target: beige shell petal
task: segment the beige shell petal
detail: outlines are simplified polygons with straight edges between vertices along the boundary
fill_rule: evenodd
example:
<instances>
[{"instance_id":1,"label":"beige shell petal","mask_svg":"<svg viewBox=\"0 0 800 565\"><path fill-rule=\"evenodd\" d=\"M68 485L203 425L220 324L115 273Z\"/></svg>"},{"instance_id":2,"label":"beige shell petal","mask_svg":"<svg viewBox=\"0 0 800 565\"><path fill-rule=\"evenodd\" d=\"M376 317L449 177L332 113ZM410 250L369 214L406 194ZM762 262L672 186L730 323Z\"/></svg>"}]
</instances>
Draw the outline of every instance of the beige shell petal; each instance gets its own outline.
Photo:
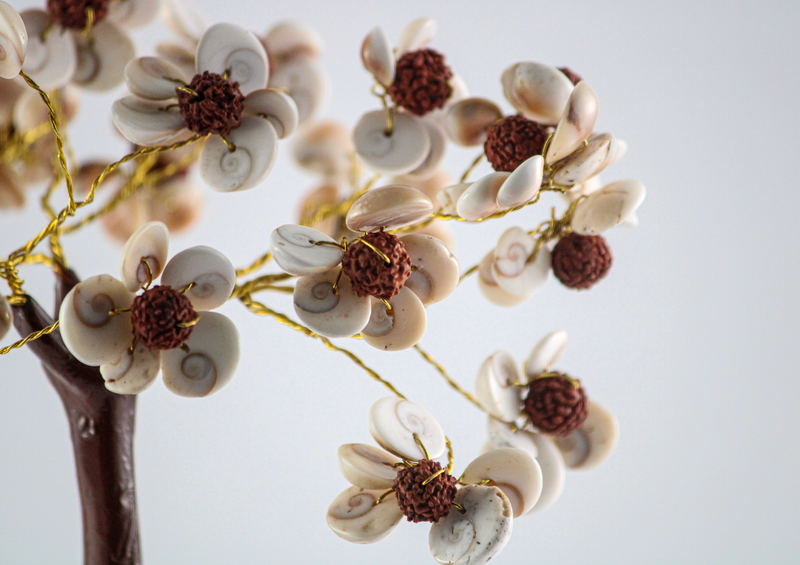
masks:
<instances>
[{"instance_id":1,"label":"beige shell petal","mask_svg":"<svg viewBox=\"0 0 800 565\"><path fill-rule=\"evenodd\" d=\"M322 67L318 61L308 57L298 57L278 66L270 76L268 84L270 88L283 90L290 96L297 106L299 125L303 125L316 117L324 106L328 95L328 80Z\"/></svg>"},{"instance_id":2,"label":"beige shell petal","mask_svg":"<svg viewBox=\"0 0 800 565\"><path fill-rule=\"evenodd\" d=\"M123 351L119 358L113 362L104 364L99 367L105 383L106 388L110 391L119 394L137 394L149 388L157 378L161 365L161 351L150 349L138 343L133 353L127 350Z\"/></svg>"},{"instance_id":3,"label":"beige shell petal","mask_svg":"<svg viewBox=\"0 0 800 565\"><path fill-rule=\"evenodd\" d=\"M167 263L169 243L169 232L166 226L160 222L149 222L138 229L127 241L122 252L122 261L121 268L122 280L128 291L135 292L151 283L161 275Z\"/></svg>"},{"instance_id":4,"label":"beige shell petal","mask_svg":"<svg viewBox=\"0 0 800 565\"><path fill-rule=\"evenodd\" d=\"M304 23L296 21L284 21L273 26L262 40L270 59L279 63L302 56L317 59L323 55L323 40L320 34L312 27Z\"/></svg>"},{"instance_id":5,"label":"beige shell petal","mask_svg":"<svg viewBox=\"0 0 800 565\"><path fill-rule=\"evenodd\" d=\"M564 460L558 448L552 439L545 435L521 430L518 434L529 434L537 449L536 459L542 473L542 489L540 497L533 508L529 513L538 513L552 506L560 497L564 488L566 476Z\"/></svg>"},{"instance_id":6,"label":"beige shell petal","mask_svg":"<svg viewBox=\"0 0 800 565\"><path fill-rule=\"evenodd\" d=\"M290 96L278 90L272 89L261 89L250 93L246 98L244 104L244 115L258 116L267 119L274 127L279 139L283 139L292 135L298 124L298 112L296 104Z\"/></svg>"},{"instance_id":7,"label":"beige shell petal","mask_svg":"<svg viewBox=\"0 0 800 565\"><path fill-rule=\"evenodd\" d=\"M589 138L595 126L599 110L597 96L586 81L581 81L575 87L571 94L562 116L554 133L545 156L548 163L552 164L566 157L582 146L583 142Z\"/></svg>"},{"instance_id":8,"label":"beige shell petal","mask_svg":"<svg viewBox=\"0 0 800 565\"><path fill-rule=\"evenodd\" d=\"M77 49L77 65L73 79L74 83L86 89L98 92L104 92L115 88L123 83L125 78L124 71L127 64L136 57L136 48L129 36L114 24L105 19L92 28L91 40L85 38L79 33L72 33Z\"/></svg>"},{"instance_id":9,"label":"beige shell petal","mask_svg":"<svg viewBox=\"0 0 800 565\"><path fill-rule=\"evenodd\" d=\"M294 138L291 148L294 160L300 167L326 178L342 178L349 175L352 161L351 156L355 151L350 133L345 126L336 121L326 120L305 126Z\"/></svg>"},{"instance_id":10,"label":"beige shell petal","mask_svg":"<svg viewBox=\"0 0 800 565\"><path fill-rule=\"evenodd\" d=\"M157 43L155 49L156 55L161 58L180 69L184 76L193 77L196 73L195 64L196 42L192 41L185 41L186 44L173 41Z\"/></svg>"},{"instance_id":11,"label":"beige shell petal","mask_svg":"<svg viewBox=\"0 0 800 565\"><path fill-rule=\"evenodd\" d=\"M350 483L359 488L375 490L392 489L398 470L396 466L401 460L383 450L364 444L345 444L339 448L338 453L339 467L343 475Z\"/></svg>"},{"instance_id":12,"label":"beige shell petal","mask_svg":"<svg viewBox=\"0 0 800 565\"><path fill-rule=\"evenodd\" d=\"M196 311L206 311L214 309L225 303L230 296L236 281L235 269L229 259L220 252L212 248L204 246L195 246L182 251L174 256L166 265L161 280L161 284L180 290L193 286L184 292Z\"/></svg>"},{"instance_id":13,"label":"beige shell petal","mask_svg":"<svg viewBox=\"0 0 800 565\"><path fill-rule=\"evenodd\" d=\"M423 407L413 402L396 397L384 397L373 404L369 413L369 427L371 435L379 445L391 453L410 461L418 461L425 458L425 454L416 441L415 437L423 444L429 459L438 459L446 450L446 439L441 426L431 413Z\"/></svg>"},{"instance_id":14,"label":"beige shell petal","mask_svg":"<svg viewBox=\"0 0 800 565\"><path fill-rule=\"evenodd\" d=\"M566 331L562 330L557 330L546 335L535 345L524 366L524 370L528 383L537 376L553 367L560 359L567 345L568 336Z\"/></svg>"},{"instance_id":15,"label":"beige shell petal","mask_svg":"<svg viewBox=\"0 0 800 565\"><path fill-rule=\"evenodd\" d=\"M597 235L622 223L635 212L644 200L646 193L644 185L637 180L621 180L610 184L592 193L584 200L577 205L571 223L573 230L577 233L583 235Z\"/></svg>"},{"instance_id":16,"label":"beige shell petal","mask_svg":"<svg viewBox=\"0 0 800 565\"><path fill-rule=\"evenodd\" d=\"M531 62L513 64L503 72L501 80L505 96L514 108L530 119L548 125L557 124L574 88L570 80L558 69L549 65Z\"/></svg>"},{"instance_id":17,"label":"beige shell petal","mask_svg":"<svg viewBox=\"0 0 800 565\"><path fill-rule=\"evenodd\" d=\"M386 86L391 85L395 77L395 59L388 38L380 27L375 27L365 38L361 47L361 56L363 64L366 70L372 74L377 81Z\"/></svg>"},{"instance_id":18,"label":"beige shell petal","mask_svg":"<svg viewBox=\"0 0 800 565\"><path fill-rule=\"evenodd\" d=\"M0 79L11 79L17 76L22 68L26 53L28 37L24 22L17 11L9 4L0 0Z\"/></svg>"},{"instance_id":19,"label":"beige shell petal","mask_svg":"<svg viewBox=\"0 0 800 565\"><path fill-rule=\"evenodd\" d=\"M516 296L528 298L541 289L548 279L551 269L551 252L547 245L540 248L534 261L529 260L530 253L524 254L528 250L533 251L533 239L520 228L510 228L501 237L495 252L492 270L495 281L506 292Z\"/></svg>"},{"instance_id":20,"label":"beige shell petal","mask_svg":"<svg viewBox=\"0 0 800 565\"><path fill-rule=\"evenodd\" d=\"M185 121L178 109L163 110L165 103L147 100L131 95L115 101L112 107L112 117L115 125L121 134L128 140L138 145L150 146L159 144L174 139L185 130Z\"/></svg>"},{"instance_id":21,"label":"beige shell petal","mask_svg":"<svg viewBox=\"0 0 800 565\"><path fill-rule=\"evenodd\" d=\"M512 507L514 519L527 513L535 506L542 492L543 481L541 468L534 458L529 452L512 447L500 447L480 456L471 462L464 471L462 481L468 484L478 484L487 479L492 481L487 484L500 488L509 500Z\"/></svg>"},{"instance_id":22,"label":"beige shell petal","mask_svg":"<svg viewBox=\"0 0 800 565\"><path fill-rule=\"evenodd\" d=\"M392 308L392 313L387 313L387 308L383 302L373 298L371 308L371 314L368 324L360 331L365 343L375 348L387 351L399 351L407 349L417 344L424 334L427 322L427 317L424 305L415 293L409 288L403 287L398 294L388 301Z\"/></svg>"},{"instance_id":23,"label":"beige shell petal","mask_svg":"<svg viewBox=\"0 0 800 565\"><path fill-rule=\"evenodd\" d=\"M196 42L208 27L205 16L198 7L187 0L161 0L162 4L162 17L164 21L171 30L182 37Z\"/></svg>"},{"instance_id":24,"label":"beige shell petal","mask_svg":"<svg viewBox=\"0 0 800 565\"><path fill-rule=\"evenodd\" d=\"M392 129L388 134L387 110L375 110L364 114L354 128L353 139L357 154L367 167L377 172L388 174L401 174L409 172L420 166L429 154L431 141L422 119L406 113L393 112Z\"/></svg>"},{"instance_id":25,"label":"beige shell petal","mask_svg":"<svg viewBox=\"0 0 800 565\"><path fill-rule=\"evenodd\" d=\"M399 185L389 185L367 191L355 201L348 212L346 219L347 228L355 232L368 232L383 228L387 230L395 229L414 224L430 216L434 208L429 198L419 191L411 187Z\"/></svg>"},{"instance_id":26,"label":"beige shell petal","mask_svg":"<svg viewBox=\"0 0 800 565\"><path fill-rule=\"evenodd\" d=\"M404 30L398 42L396 49L396 55L398 58L408 52L416 51L424 48L431 43L437 30L437 25L436 21L430 18L420 18L411 22Z\"/></svg>"},{"instance_id":27,"label":"beige shell petal","mask_svg":"<svg viewBox=\"0 0 800 565\"><path fill-rule=\"evenodd\" d=\"M486 141L487 131L494 123L503 118L503 111L493 102L487 99L474 97L465 99L450 105L445 118L445 129L450 139L459 146L470 147L482 145Z\"/></svg>"},{"instance_id":28,"label":"beige shell petal","mask_svg":"<svg viewBox=\"0 0 800 565\"><path fill-rule=\"evenodd\" d=\"M610 457L617 445L619 433L619 425L616 417L606 409L590 399L587 408L587 417L582 427L565 437L555 438L555 442L563 457L567 467L574 470L585 470L595 467Z\"/></svg>"},{"instance_id":29,"label":"beige shell petal","mask_svg":"<svg viewBox=\"0 0 800 565\"><path fill-rule=\"evenodd\" d=\"M606 133L591 136L585 150L565 158L553 175L554 183L571 186L581 184L594 177L600 173L615 160L617 152L617 142L613 135Z\"/></svg>"},{"instance_id":30,"label":"beige shell petal","mask_svg":"<svg viewBox=\"0 0 800 565\"><path fill-rule=\"evenodd\" d=\"M479 288L486 298L495 305L507 307L515 306L524 302L527 298L523 296L517 296L509 293L499 286L495 278L493 270L494 260L494 250L485 256L479 266L478 275L478 284Z\"/></svg>"},{"instance_id":31,"label":"beige shell petal","mask_svg":"<svg viewBox=\"0 0 800 565\"><path fill-rule=\"evenodd\" d=\"M176 96L176 81L186 82L186 76L175 66L163 59L156 57L139 57L131 61L126 65L124 74L126 84L131 93L142 98L153 100L167 100ZM136 0L126 0L121 3L128 3Z\"/></svg>"},{"instance_id":32,"label":"beige shell petal","mask_svg":"<svg viewBox=\"0 0 800 565\"><path fill-rule=\"evenodd\" d=\"M493 172L481 178L466 189L458 200L456 208L459 216L468 220L477 220L491 215L500 209L497 203L499 191L511 174L507 172Z\"/></svg>"},{"instance_id":33,"label":"beige shell petal","mask_svg":"<svg viewBox=\"0 0 800 565\"><path fill-rule=\"evenodd\" d=\"M394 494L387 495L379 505L375 503L385 491L375 490L365 490L355 486L347 489L334 500L327 512L327 523L336 535L347 541L362 544L374 543L386 537L401 521L403 514L398 505Z\"/></svg>"},{"instance_id":34,"label":"beige shell petal","mask_svg":"<svg viewBox=\"0 0 800 565\"><path fill-rule=\"evenodd\" d=\"M498 192L496 201L499 207L505 209L515 207L526 203L533 199L538 193L542 183L544 168L544 158L540 155L534 155L522 163L511 173Z\"/></svg>"},{"instance_id":35,"label":"beige shell petal","mask_svg":"<svg viewBox=\"0 0 800 565\"><path fill-rule=\"evenodd\" d=\"M3 339L9 331L12 325L12 307L4 295L0 295L0 339Z\"/></svg>"},{"instance_id":36,"label":"beige shell petal","mask_svg":"<svg viewBox=\"0 0 800 565\"><path fill-rule=\"evenodd\" d=\"M28 41L22 70L44 90L48 91L59 88L69 83L75 72L77 64L77 55L75 43L71 33L56 23L45 35L44 31L50 27L52 21L46 11L33 9L24 11L20 14L28 34Z\"/></svg>"},{"instance_id":37,"label":"beige shell petal","mask_svg":"<svg viewBox=\"0 0 800 565\"><path fill-rule=\"evenodd\" d=\"M460 268L457 259L442 241L432 236L420 234L409 234L400 238L411 259L413 270L410 276L405 283L405 287L411 289L419 298L424 306L432 305L448 297L458 285L460 274Z\"/></svg>"},{"instance_id":38,"label":"beige shell petal","mask_svg":"<svg viewBox=\"0 0 800 565\"><path fill-rule=\"evenodd\" d=\"M423 179L428 177L436 171L444 158L448 139L444 130L438 125L431 120L425 119L421 121L426 130L430 141L430 147L428 154L420 165L413 170L407 173L408 176Z\"/></svg>"},{"instance_id":39,"label":"beige shell petal","mask_svg":"<svg viewBox=\"0 0 800 565\"><path fill-rule=\"evenodd\" d=\"M240 90L245 96L254 91L266 88L269 75L269 66L267 56L263 46L255 34L240 26L229 23L217 23L206 30L199 41L196 59L196 72L210 71L219 74L227 72L230 79L239 83Z\"/></svg>"},{"instance_id":40,"label":"beige shell petal","mask_svg":"<svg viewBox=\"0 0 800 565\"><path fill-rule=\"evenodd\" d=\"M291 224L287 224L274 230L270 237L270 250L277 264L288 273L299 276L312 275L329 271L341 263L343 256L343 251L333 239L315 229L309 227ZM333 245L319 245L318 242L324 242Z\"/></svg>"},{"instance_id":41,"label":"beige shell petal","mask_svg":"<svg viewBox=\"0 0 800 565\"><path fill-rule=\"evenodd\" d=\"M521 390L517 385L520 381L520 376L514 359L507 352L499 351L486 359L482 364L478 372L475 387L475 394L485 410L492 416L506 422L513 422L519 417L522 405Z\"/></svg>"},{"instance_id":42,"label":"beige shell petal","mask_svg":"<svg viewBox=\"0 0 800 565\"><path fill-rule=\"evenodd\" d=\"M158 17L161 6L161 0L121 0L123 1L110 2L107 18L122 28L127 29L131 29L141 27L150 23Z\"/></svg>"},{"instance_id":43,"label":"beige shell petal","mask_svg":"<svg viewBox=\"0 0 800 565\"><path fill-rule=\"evenodd\" d=\"M349 278L342 273L339 279L338 292L334 292L333 286L339 276L340 269L336 268L321 274L301 277L297 281L293 295L294 309L303 324L319 334L329 337L348 337L360 332L369 321L371 312L369 297L358 297L352 290Z\"/></svg>"},{"instance_id":44,"label":"beige shell petal","mask_svg":"<svg viewBox=\"0 0 800 565\"><path fill-rule=\"evenodd\" d=\"M443 214L458 215L457 206L458 201L467 189L475 183L467 182L458 184L447 186L439 191L436 196L438 202L441 207L441 211Z\"/></svg>"}]
</instances>

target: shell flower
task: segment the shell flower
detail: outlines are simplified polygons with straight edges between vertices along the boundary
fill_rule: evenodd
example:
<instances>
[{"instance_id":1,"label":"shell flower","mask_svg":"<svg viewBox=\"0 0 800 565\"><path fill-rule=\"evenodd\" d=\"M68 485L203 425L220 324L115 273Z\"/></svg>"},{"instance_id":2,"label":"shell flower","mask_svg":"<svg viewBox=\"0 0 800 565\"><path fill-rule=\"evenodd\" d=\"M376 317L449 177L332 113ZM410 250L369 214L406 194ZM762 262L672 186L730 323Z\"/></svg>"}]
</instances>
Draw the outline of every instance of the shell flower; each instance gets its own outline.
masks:
<instances>
[{"instance_id":1,"label":"shell flower","mask_svg":"<svg viewBox=\"0 0 800 565\"><path fill-rule=\"evenodd\" d=\"M512 356L500 350L485 360L480 369L476 381L476 397L489 415L489 448L514 447L527 451L537 459L543 474L543 489L538 502L532 510L538 512L552 505L563 491L565 469L589 469L605 461L614 451L618 438L618 424L614 415L597 403L588 399L579 381L550 368L559 361L567 343L567 332L556 331L547 335L536 344L524 365L521 375Z\"/></svg>"},{"instance_id":2,"label":"shell flower","mask_svg":"<svg viewBox=\"0 0 800 565\"><path fill-rule=\"evenodd\" d=\"M0 52L2 56L0 60L0 79L11 79L17 76L22 68L26 54L28 39L26 27L19 13L9 4L0 0Z\"/></svg>"},{"instance_id":3,"label":"shell flower","mask_svg":"<svg viewBox=\"0 0 800 565\"><path fill-rule=\"evenodd\" d=\"M352 485L334 500L327 513L328 526L341 538L351 542L365 544L377 542L387 536L405 516L409 522L432 522L428 543L432 554L439 563L482 565L501 552L510 539L513 519L525 513L536 504L542 485L542 474L534 458L528 452L514 448L493 450L475 459L465 470L459 482L451 473L452 469L437 462L448 446L441 426L429 412L417 404L395 397L386 397L375 403L369 413L370 433L383 450L366 444L347 444L340 447L338 453L340 471Z\"/></svg>"},{"instance_id":4,"label":"shell flower","mask_svg":"<svg viewBox=\"0 0 800 565\"><path fill-rule=\"evenodd\" d=\"M216 191L228 192L253 188L267 177L277 157L278 140L293 134L298 122L297 107L290 97L279 91L266 88L268 76L268 61L263 46L253 33L235 24L221 23L210 27L204 33L197 46L195 76L188 77L178 68L167 61L156 57L144 57L133 60L125 67L125 80L132 94L115 102L112 108L114 123L125 138L136 144L150 146L174 140L187 131L199 135L212 135L205 142L199 160L200 175Z\"/></svg>"},{"instance_id":5,"label":"shell flower","mask_svg":"<svg viewBox=\"0 0 800 565\"><path fill-rule=\"evenodd\" d=\"M235 271L229 260L218 251L204 246L193 247L178 253L167 263L168 233L164 224L153 222L143 226L129 239L123 251L121 282L107 274L91 277L78 284L66 297L60 310L61 334L68 349L82 363L99 367L107 389L120 394L136 394L148 388L161 370L166 387L180 396L201 397L216 392L231 380L239 363L239 336L236 327L227 317L210 311L225 303L235 285ZM150 286L160 274L160 285Z\"/></svg>"},{"instance_id":6,"label":"shell flower","mask_svg":"<svg viewBox=\"0 0 800 565\"><path fill-rule=\"evenodd\" d=\"M394 351L410 348L418 342L424 333L427 319L425 307L445 299L458 285L459 267L457 260L440 240L423 234L410 234L399 237L387 231L414 224L430 215L433 205L425 195L410 187L391 185L370 190L353 203L346 219L347 228L363 235L352 242L339 243L319 231L304 226L288 225L276 229L270 236L270 249L278 265L288 273L299 276L293 295L295 311L304 324L319 334L329 337L347 337L360 333L366 343L378 349Z\"/></svg>"}]
</instances>

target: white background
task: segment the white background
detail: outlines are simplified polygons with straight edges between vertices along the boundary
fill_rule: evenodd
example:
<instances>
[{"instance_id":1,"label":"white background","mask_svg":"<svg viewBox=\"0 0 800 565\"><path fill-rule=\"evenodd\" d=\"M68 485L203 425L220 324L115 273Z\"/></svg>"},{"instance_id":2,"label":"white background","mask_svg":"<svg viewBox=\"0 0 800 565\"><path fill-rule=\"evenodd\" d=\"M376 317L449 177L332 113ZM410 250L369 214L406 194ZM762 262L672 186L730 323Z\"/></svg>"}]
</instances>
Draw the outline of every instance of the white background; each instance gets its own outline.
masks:
<instances>
[{"instance_id":1,"label":"white background","mask_svg":"<svg viewBox=\"0 0 800 565\"><path fill-rule=\"evenodd\" d=\"M498 76L511 63L530 59L572 67L590 83L600 97L599 131L612 131L631 145L627 157L603 175L606 181L635 177L649 188L637 228L608 234L616 259L609 277L590 292L572 292L553 281L528 303L511 310L490 306L470 279L444 303L430 308L428 330L422 344L470 389L481 360L502 347L522 362L539 336L558 327L569 330L571 341L561 368L582 379L590 395L614 411L621 422L621 441L614 457L596 471L569 474L564 495L548 512L516 521L511 542L495 563L623 564L728 563L797 563L800 512L797 397L800 392L798 341L798 177L799 5L795 2L476 2L370 1L199 2L212 21L233 21L261 31L284 18L299 18L315 26L327 40L324 64L331 77L332 94L325 114L352 125L364 110L377 108L358 56L361 38L377 24L395 41L408 21L423 14L437 18L441 29L434 43L475 93L503 103ZM137 496L146 564L298 563L385 564L430 563L427 525L401 524L384 542L369 546L350 545L331 534L324 521L328 503L347 485L337 469L336 448L344 442L369 442L367 410L385 391L342 356L270 320L257 318L233 303L223 308L243 333L243 360L234 382L217 395L198 401L173 396L159 383L139 398L136 443ZM61 405L30 352L17 351L0 361L0 564L78 564L81 560L80 513L66 421ZM207 210L197 230L172 240L173 251L201 243L219 248L241 267L263 252L272 228L294 220L297 201L316 181L292 167L284 144L277 167L263 186L238 195L207 193ZM485 418L456 394L413 351L386 355L358 343L345 343L409 396L434 412L454 442L457 473L478 453L485 439ZM127 149L110 130L109 106L114 97L87 95L72 135L81 156L121 157ZM463 269L476 263L509 225L535 226L557 198L487 225L453 226ZM67 256L81 276L117 272L120 249L94 227L64 241ZM45 225L34 195L24 214L0 213L0 252L7 254ZM39 266L23 271L33 294L50 304L50 279ZM143 55L168 31L157 24L135 35ZM475 151L451 150L446 161L455 176L467 167ZM292 312L289 298L268 296L263 299L281 311ZM14 1L17 8L42 4Z\"/></svg>"}]
</instances>

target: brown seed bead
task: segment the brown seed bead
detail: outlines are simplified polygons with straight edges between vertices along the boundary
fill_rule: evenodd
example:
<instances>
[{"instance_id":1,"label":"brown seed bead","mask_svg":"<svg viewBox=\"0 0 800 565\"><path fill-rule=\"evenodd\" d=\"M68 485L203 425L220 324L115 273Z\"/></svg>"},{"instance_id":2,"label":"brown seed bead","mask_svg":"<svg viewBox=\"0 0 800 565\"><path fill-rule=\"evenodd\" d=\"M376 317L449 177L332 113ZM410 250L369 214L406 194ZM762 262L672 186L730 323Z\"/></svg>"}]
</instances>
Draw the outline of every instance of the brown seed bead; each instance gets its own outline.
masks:
<instances>
[{"instance_id":1,"label":"brown seed bead","mask_svg":"<svg viewBox=\"0 0 800 565\"><path fill-rule=\"evenodd\" d=\"M350 279L353 291L360 297L372 296L379 299L389 300L398 293L405 283L411 273L411 260L402 242L395 235L382 231L367 233L361 238L380 251L390 259L388 265L383 257L368 246L361 242L356 242L349 246L343 257L342 266L345 275Z\"/></svg>"},{"instance_id":2,"label":"brown seed bead","mask_svg":"<svg viewBox=\"0 0 800 565\"><path fill-rule=\"evenodd\" d=\"M554 274L563 285L574 289L588 289L605 276L611 268L613 257L609 246L602 236L586 236L573 233L560 239L554 248L552 254L552 266Z\"/></svg>"},{"instance_id":3,"label":"brown seed bead","mask_svg":"<svg viewBox=\"0 0 800 565\"><path fill-rule=\"evenodd\" d=\"M189 323L195 320L197 316L188 297L184 294L168 286L156 286L135 297L132 305L131 318L134 334L138 342L151 349L160 350L168 350L181 346L190 336L195 327L179 327L180 323Z\"/></svg>"},{"instance_id":4,"label":"brown seed bead","mask_svg":"<svg viewBox=\"0 0 800 565\"><path fill-rule=\"evenodd\" d=\"M414 114L421 116L435 109L442 108L453 92L449 81L452 77L452 71L445 63L445 59L443 55L431 49L422 49L417 51L406 53L397 61L395 79L388 89L388 94L396 104Z\"/></svg>"},{"instance_id":5,"label":"brown seed bead","mask_svg":"<svg viewBox=\"0 0 800 565\"><path fill-rule=\"evenodd\" d=\"M87 25L87 8L93 9L93 24L100 22L105 18L108 12L109 0L47 0L47 11L52 18L63 27L83 30Z\"/></svg>"},{"instance_id":6,"label":"brown seed bead","mask_svg":"<svg viewBox=\"0 0 800 565\"><path fill-rule=\"evenodd\" d=\"M496 171L503 171L512 172L523 162L535 155L541 155L548 134L541 125L520 115L506 117L489 128L484 148L485 155Z\"/></svg>"},{"instance_id":7,"label":"brown seed bead","mask_svg":"<svg viewBox=\"0 0 800 565\"><path fill-rule=\"evenodd\" d=\"M416 465L409 467L402 467L399 471L393 485L399 507L410 522L436 522L440 519L447 516L457 492L457 479L444 471L423 487L422 483L442 469L439 463L431 460L423 459Z\"/></svg>"},{"instance_id":8,"label":"brown seed bead","mask_svg":"<svg viewBox=\"0 0 800 565\"><path fill-rule=\"evenodd\" d=\"M578 82L582 81L582 77L574 72L568 67L559 67L558 69L574 84L572 85L577 85Z\"/></svg>"},{"instance_id":9,"label":"brown seed bead","mask_svg":"<svg viewBox=\"0 0 800 565\"><path fill-rule=\"evenodd\" d=\"M188 87L192 91L196 92L198 96L186 91L178 90L178 102L180 111L186 122L186 128L200 135L212 134L225 135L240 125L244 106L244 97L239 89L239 83L223 77L215 73L205 71L201 74L195 75Z\"/></svg>"},{"instance_id":10,"label":"brown seed bead","mask_svg":"<svg viewBox=\"0 0 800 565\"><path fill-rule=\"evenodd\" d=\"M587 397L582 387L573 385L573 381L565 376L554 376L534 379L529 386L527 396L524 403L524 410L534 427L543 433L562 436L568 435L583 424L587 415Z\"/></svg>"}]
</instances>

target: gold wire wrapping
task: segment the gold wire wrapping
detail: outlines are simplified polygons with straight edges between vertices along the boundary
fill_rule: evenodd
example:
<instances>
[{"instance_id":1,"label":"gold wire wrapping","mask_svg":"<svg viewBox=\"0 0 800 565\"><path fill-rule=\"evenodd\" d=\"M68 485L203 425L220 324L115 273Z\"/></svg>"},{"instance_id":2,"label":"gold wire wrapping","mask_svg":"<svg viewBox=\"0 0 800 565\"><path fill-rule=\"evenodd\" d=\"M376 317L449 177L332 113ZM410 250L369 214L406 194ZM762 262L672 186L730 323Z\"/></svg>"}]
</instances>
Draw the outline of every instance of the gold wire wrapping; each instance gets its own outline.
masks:
<instances>
[{"instance_id":1,"label":"gold wire wrapping","mask_svg":"<svg viewBox=\"0 0 800 565\"><path fill-rule=\"evenodd\" d=\"M254 272L258 270L269 262L272 258L271 252L267 252L254 261L254 262L247 267L236 270L236 276L237 278L245 276Z\"/></svg>"},{"instance_id":2,"label":"gold wire wrapping","mask_svg":"<svg viewBox=\"0 0 800 565\"><path fill-rule=\"evenodd\" d=\"M38 339L43 336L51 333L59 327L59 323L57 320L55 323L40 330L32 333L20 340L0 350L0 355L4 355L15 349L19 348L31 341Z\"/></svg>"}]
</instances>

